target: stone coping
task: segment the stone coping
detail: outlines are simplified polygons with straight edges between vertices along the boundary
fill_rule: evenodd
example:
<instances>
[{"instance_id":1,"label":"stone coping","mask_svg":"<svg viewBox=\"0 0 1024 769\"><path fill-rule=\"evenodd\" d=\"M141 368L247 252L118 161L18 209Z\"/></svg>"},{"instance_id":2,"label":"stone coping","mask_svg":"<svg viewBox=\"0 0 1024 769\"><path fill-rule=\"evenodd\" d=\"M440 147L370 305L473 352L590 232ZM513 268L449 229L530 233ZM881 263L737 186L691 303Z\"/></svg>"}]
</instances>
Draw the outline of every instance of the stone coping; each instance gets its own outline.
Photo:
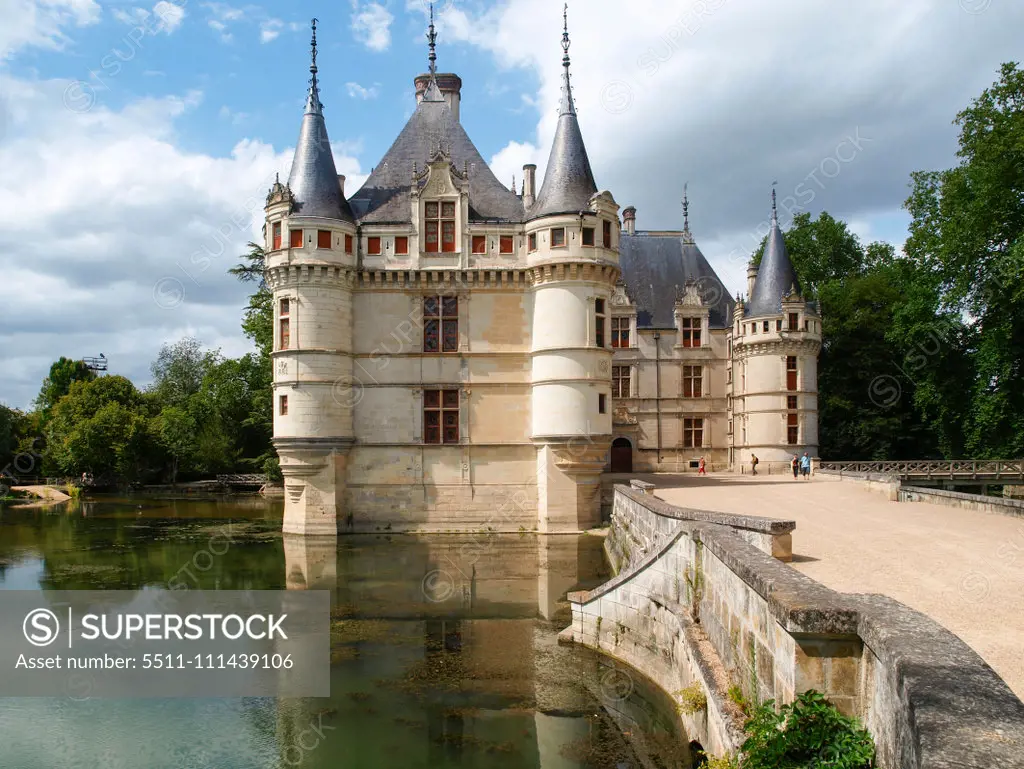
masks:
<instances>
[{"instance_id":1,"label":"stone coping","mask_svg":"<svg viewBox=\"0 0 1024 769\"><path fill-rule=\"evenodd\" d=\"M900 480L896 474L857 472L841 470L823 469L815 468L815 475L830 476L840 478L846 478L884 482L892 482Z\"/></svg>"},{"instance_id":2,"label":"stone coping","mask_svg":"<svg viewBox=\"0 0 1024 769\"><path fill-rule=\"evenodd\" d=\"M1024 516L1024 500L1011 498L990 496L951 491L942 489L901 485L901 492L906 492L923 495L933 496L946 499L951 499L1009 508L1007 514ZM991 485L999 485L994 483Z\"/></svg>"},{"instance_id":3,"label":"stone coping","mask_svg":"<svg viewBox=\"0 0 1024 769\"><path fill-rule=\"evenodd\" d=\"M696 521L715 524L773 535L791 533L796 527L795 521L755 516L733 514L679 507L652 495L641 493L627 485L617 484L614 487L616 493L620 493L645 507L653 513L668 518L683 521Z\"/></svg>"}]
</instances>

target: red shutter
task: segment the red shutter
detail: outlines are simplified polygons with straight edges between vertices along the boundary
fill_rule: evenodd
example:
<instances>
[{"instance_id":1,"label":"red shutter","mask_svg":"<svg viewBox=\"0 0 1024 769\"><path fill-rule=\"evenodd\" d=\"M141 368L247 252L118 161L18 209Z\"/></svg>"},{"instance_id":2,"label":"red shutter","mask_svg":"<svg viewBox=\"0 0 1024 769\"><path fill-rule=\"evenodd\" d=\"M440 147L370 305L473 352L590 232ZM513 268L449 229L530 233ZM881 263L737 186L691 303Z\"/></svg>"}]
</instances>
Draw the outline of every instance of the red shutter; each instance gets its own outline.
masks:
<instances>
[{"instance_id":1,"label":"red shutter","mask_svg":"<svg viewBox=\"0 0 1024 769\"><path fill-rule=\"evenodd\" d=\"M445 253L451 253L455 252L455 221L444 220L442 223L442 251Z\"/></svg>"}]
</instances>

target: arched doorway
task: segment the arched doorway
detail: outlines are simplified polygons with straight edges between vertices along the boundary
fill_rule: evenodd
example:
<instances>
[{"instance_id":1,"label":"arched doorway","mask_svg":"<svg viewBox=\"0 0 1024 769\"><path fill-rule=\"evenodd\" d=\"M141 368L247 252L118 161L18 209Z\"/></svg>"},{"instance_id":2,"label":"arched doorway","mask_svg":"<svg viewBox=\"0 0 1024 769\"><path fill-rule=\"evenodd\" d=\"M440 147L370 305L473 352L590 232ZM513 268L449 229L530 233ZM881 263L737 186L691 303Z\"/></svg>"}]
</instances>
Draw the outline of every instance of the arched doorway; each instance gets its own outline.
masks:
<instances>
[{"instance_id":1,"label":"arched doorway","mask_svg":"<svg viewBox=\"0 0 1024 769\"><path fill-rule=\"evenodd\" d=\"M627 438L619 437L612 442L611 450L610 471L613 473L631 473L633 470L632 455L632 444Z\"/></svg>"}]
</instances>

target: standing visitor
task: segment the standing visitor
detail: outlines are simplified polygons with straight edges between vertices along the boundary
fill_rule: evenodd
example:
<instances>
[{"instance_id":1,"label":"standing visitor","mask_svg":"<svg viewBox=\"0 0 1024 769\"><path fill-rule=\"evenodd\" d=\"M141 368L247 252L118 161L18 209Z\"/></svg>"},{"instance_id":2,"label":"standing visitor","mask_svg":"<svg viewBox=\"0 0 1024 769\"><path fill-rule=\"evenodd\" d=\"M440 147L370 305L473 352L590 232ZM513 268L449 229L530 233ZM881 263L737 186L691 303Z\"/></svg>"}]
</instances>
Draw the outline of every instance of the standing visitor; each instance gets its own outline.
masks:
<instances>
[{"instance_id":1,"label":"standing visitor","mask_svg":"<svg viewBox=\"0 0 1024 769\"><path fill-rule=\"evenodd\" d=\"M706 460L704 456L701 456L699 464L698 475L707 475L706 468Z\"/></svg>"},{"instance_id":2,"label":"standing visitor","mask_svg":"<svg viewBox=\"0 0 1024 769\"><path fill-rule=\"evenodd\" d=\"M809 479L811 462L809 456L806 451L800 461L801 470L802 474L805 479Z\"/></svg>"},{"instance_id":3,"label":"standing visitor","mask_svg":"<svg viewBox=\"0 0 1024 769\"><path fill-rule=\"evenodd\" d=\"M792 459L791 466L794 479L798 479L799 467L799 459L797 455L794 455Z\"/></svg>"},{"instance_id":4,"label":"standing visitor","mask_svg":"<svg viewBox=\"0 0 1024 769\"><path fill-rule=\"evenodd\" d=\"M757 476L757 472L756 468L759 461L756 455L752 455L751 461L752 467L752 474Z\"/></svg>"}]
</instances>

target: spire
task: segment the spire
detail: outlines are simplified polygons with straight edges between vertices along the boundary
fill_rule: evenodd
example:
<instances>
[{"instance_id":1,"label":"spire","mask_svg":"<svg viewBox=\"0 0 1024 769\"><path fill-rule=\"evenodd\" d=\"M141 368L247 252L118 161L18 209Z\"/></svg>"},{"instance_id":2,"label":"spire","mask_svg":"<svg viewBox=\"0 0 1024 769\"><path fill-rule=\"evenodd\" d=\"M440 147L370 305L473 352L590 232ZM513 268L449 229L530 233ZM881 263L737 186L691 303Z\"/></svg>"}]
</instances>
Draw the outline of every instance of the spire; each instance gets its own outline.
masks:
<instances>
[{"instance_id":1,"label":"spire","mask_svg":"<svg viewBox=\"0 0 1024 769\"><path fill-rule=\"evenodd\" d=\"M323 106L319 97L318 79L317 77L318 69L316 61L317 57L317 50L316 27L318 20L313 17L312 22L311 59L310 71L311 75L305 110L307 114L315 114L322 115Z\"/></svg>"},{"instance_id":2,"label":"spire","mask_svg":"<svg viewBox=\"0 0 1024 769\"><path fill-rule=\"evenodd\" d=\"M436 79L436 48L437 34L434 22L433 2L430 5L430 22L426 36L428 41L429 51L428 59L429 63L429 81L423 95L422 100L428 102L440 102L445 100Z\"/></svg>"},{"instance_id":3,"label":"spire","mask_svg":"<svg viewBox=\"0 0 1024 769\"><path fill-rule=\"evenodd\" d=\"M432 77L436 74L436 45L437 35L434 23L434 16L433 3L430 3L430 23L427 35L429 47L429 71Z\"/></svg>"},{"instance_id":4,"label":"spire","mask_svg":"<svg viewBox=\"0 0 1024 769\"><path fill-rule=\"evenodd\" d=\"M590 208L590 199L598 191L581 132L572 96L569 72L570 60L568 52L570 45L567 21L567 3L563 13L564 24L561 44L563 51L563 92L557 127L541 190L528 214L531 219L562 213L576 213Z\"/></svg>"},{"instance_id":5,"label":"spire","mask_svg":"<svg viewBox=\"0 0 1024 769\"><path fill-rule=\"evenodd\" d=\"M693 238L689 228L688 211L689 207L688 198L688 182L684 184L684 194L682 203L684 218L683 239L685 243L693 243Z\"/></svg>"},{"instance_id":6,"label":"spire","mask_svg":"<svg viewBox=\"0 0 1024 769\"><path fill-rule=\"evenodd\" d=\"M343 195L334 160L323 114L323 107L319 97L316 31L317 19L312 19L313 34L311 48L310 84L299 137L296 147L288 183L294 199L294 213L298 215L348 221L354 221L351 211Z\"/></svg>"},{"instance_id":7,"label":"spire","mask_svg":"<svg viewBox=\"0 0 1024 769\"><path fill-rule=\"evenodd\" d=\"M787 251L784 236L778 223L776 194L773 182L771 224L748 306L747 316L775 315L782 312L781 303L782 299L793 291L800 293L799 283Z\"/></svg>"},{"instance_id":8,"label":"spire","mask_svg":"<svg viewBox=\"0 0 1024 769\"><path fill-rule=\"evenodd\" d=\"M571 43L568 30L567 13L568 4L565 3L563 11L563 33L561 45L563 50L563 57L562 61L563 71L563 75L562 98L560 108L560 115L564 115L568 114L572 115L576 114L574 102L571 91L570 68L570 61L569 50Z\"/></svg>"}]
</instances>

